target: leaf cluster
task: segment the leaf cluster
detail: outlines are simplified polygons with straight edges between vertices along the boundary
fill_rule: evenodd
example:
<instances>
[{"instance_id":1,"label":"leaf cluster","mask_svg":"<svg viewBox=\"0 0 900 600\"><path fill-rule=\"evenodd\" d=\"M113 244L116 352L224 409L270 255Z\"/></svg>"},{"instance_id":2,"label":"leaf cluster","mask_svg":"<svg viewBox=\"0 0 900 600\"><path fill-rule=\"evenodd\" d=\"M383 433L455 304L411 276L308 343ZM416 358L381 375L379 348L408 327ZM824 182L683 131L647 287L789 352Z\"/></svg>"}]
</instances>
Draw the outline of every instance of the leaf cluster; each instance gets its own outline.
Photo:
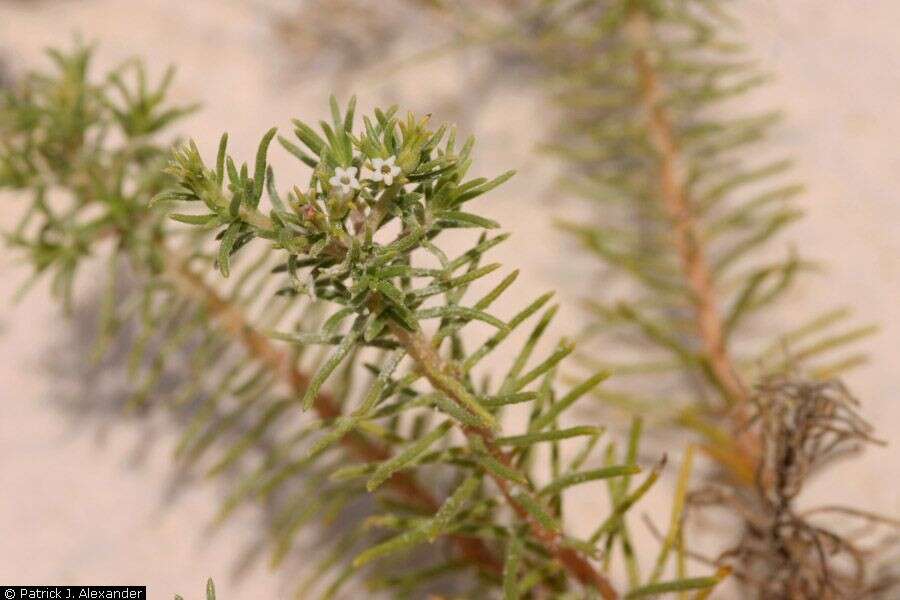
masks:
<instances>
[{"instance_id":1,"label":"leaf cluster","mask_svg":"<svg viewBox=\"0 0 900 600\"><path fill-rule=\"evenodd\" d=\"M634 491L627 483L635 473L639 427L624 462L616 464L611 446L602 468L582 469L603 431L595 427L567 426L563 421L570 408L607 376L601 371L560 394L555 389L555 371L574 346L564 340L542 358L534 354L555 312L545 294L508 319L494 314L490 306L515 282L517 271L492 284L483 283L500 265L483 263L485 254L507 236L490 234L498 224L467 210L468 203L510 177L467 179L473 140L458 146L453 128L428 129L428 118L398 117L394 108L363 118L361 132L354 132L354 100L343 113L332 99L332 121L320 123L321 135L300 121L293 122L296 142L279 137L282 146L312 170L307 184L282 194L265 159L274 130L262 137L251 180L249 167L233 168L223 135L214 167L208 167L190 142L175 153L168 169L179 185L157 196L157 201L199 207L198 226L218 229L218 265L230 260L255 237L281 254L284 283L277 293L298 298L308 295L334 308L319 328L272 331L271 336L298 347L317 343L331 348L299 401L308 410L341 367L365 351L379 356L372 381L341 415L327 421L305 456L312 463L351 434L371 436L397 451L383 460L337 469L328 479L348 495L376 491L407 474L425 482L437 476L451 484L443 501L425 512L397 501L367 523L393 532L382 541L363 550L346 568L346 573L442 537L463 537L505 557L502 580L492 566L481 565L481 594L499 585L507 598L526 596L540 587L563 595L581 588L611 599L617 594L593 563L623 530L625 513L658 478L659 464ZM564 527L563 491L600 478L622 482L609 485L614 512L587 537L572 533ZM475 366L538 313L539 318L500 379L475 379ZM441 249L440 234L460 228L474 230L471 248L453 257ZM511 405L522 405L528 417L523 430L505 432L502 415ZM535 465L543 446L549 448L552 476L547 482ZM563 462L561 447L566 440L579 441L581 449L570 463ZM409 576L377 580L376 585L414 585L421 579ZM459 568L455 560L427 565L421 575ZM267 190L271 206L267 212L250 190ZM714 578L682 584L681 589L712 586ZM387 165L397 166L391 181L377 175ZM470 301L465 298L478 281L486 290ZM644 587L635 567L632 583L636 594ZM477 321L487 333L473 345ZM240 245L230 243L229 231L239 231ZM224 186L226 172L237 173ZM175 220L193 221L176 212Z\"/></svg>"},{"instance_id":2,"label":"leaf cluster","mask_svg":"<svg viewBox=\"0 0 900 600\"><path fill-rule=\"evenodd\" d=\"M53 292L69 304L76 270L100 241L117 234L122 249L144 263L152 259L141 255L154 231L153 219L145 219L147 200L169 182L162 169L168 147L155 141L153 136L178 118L190 113L194 107L170 107L163 102L174 71L170 70L156 88L148 86L143 65L131 62L113 70L104 81L95 82L89 77L92 49L80 46L72 52L47 51L55 70L51 74L31 73L15 86L0 93L0 188L20 190L32 196L29 207L14 230L5 235L8 245L25 253L33 267L35 280L44 275L51 277Z\"/></svg>"}]
</instances>

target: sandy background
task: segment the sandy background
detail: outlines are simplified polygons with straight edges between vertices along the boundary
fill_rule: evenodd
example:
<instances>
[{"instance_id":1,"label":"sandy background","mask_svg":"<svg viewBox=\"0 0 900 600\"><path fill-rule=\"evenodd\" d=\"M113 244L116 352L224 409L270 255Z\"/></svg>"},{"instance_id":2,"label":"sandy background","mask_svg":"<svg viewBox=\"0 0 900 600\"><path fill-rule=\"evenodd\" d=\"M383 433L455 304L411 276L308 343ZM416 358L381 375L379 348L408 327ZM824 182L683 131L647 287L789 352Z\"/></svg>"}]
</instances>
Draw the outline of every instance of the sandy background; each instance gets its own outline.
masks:
<instances>
[{"instance_id":1,"label":"sandy background","mask_svg":"<svg viewBox=\"0 0 900 600\"><path fill-rule=\"evenodd\" d=\"M519 284L533 291L562 287L564 332L579 322L575 301L590 288L589 263L568 257L565 241L549 225L547 214L569 214L578 207L541 194L555 172L531 152L542 135L534 126L544 111L539 92L506 82L466 103L453 102L461 84L485 72L483 60L471 53L440 59L425 68L382 69L387 59L377 46L360 49L366 68L348 70L337 52L310 58L300 35L288 32L288 46L273 35L272 2L141 0L76 0L55 2L0 2L0 49L15 72L41 63L43 46L68 43L74 31L101 43L98 62L107 67L138 53L156 68L174 61L181 67L173 92L179 99L203 101L206 109L182 124L208 153L227 124L235 151L250 156L261 133L274 123L285 127L293 116L316 119L325 112L328 91L359 93L364 107L399 99L412 108L450 116L479 137L478 170L488 174L515 167L521 174L492 200L486 211L516 233L497 256L511 266L531 265ZM197 598L207 575L215 576L223 598L280 598L286 594L284 577L260 565L234 576L234 569L258 525L253 514L244 514L212 538L205 526L220 492L214 483L195 484L175 496L170 495L172 434L163 422L140 426L125 419L80 418L62 407L66 400L58 371L79 353L72 332L41 288L10 309L9 298L26 273L3 256L0 274L0 479L0 583L147 583L153 598L169 598L174 591ZM900 157L896 148L900 133L900 36L896 36L900 7L892 0L794 0L790 2L747 0L738 4L745 23L746 38L763 65L777 75L776 82L747 102L784 108L788 119L775 143L798 160L798 174L809 185L807 218L790 233L810 255L826 260L830 270L819 280L808 281L792 300L789 317L836 304L847 305L884 328L869 344L874 360L848 377L851 386L866 403L864 413L884 434L900 425L900 379L896 363L900 326ZM896 443L846 467L812 488L815 498L846 501L894 515L900 514L900 485L900 458ZM393 58L419 51L441 31L418 17L411 17L424 30L382 52ZM393 2L373 2L373 7L403 15ZM3 209L0 219L4 227L12 222L15 210Z\"/></svg>"}]
</instances>

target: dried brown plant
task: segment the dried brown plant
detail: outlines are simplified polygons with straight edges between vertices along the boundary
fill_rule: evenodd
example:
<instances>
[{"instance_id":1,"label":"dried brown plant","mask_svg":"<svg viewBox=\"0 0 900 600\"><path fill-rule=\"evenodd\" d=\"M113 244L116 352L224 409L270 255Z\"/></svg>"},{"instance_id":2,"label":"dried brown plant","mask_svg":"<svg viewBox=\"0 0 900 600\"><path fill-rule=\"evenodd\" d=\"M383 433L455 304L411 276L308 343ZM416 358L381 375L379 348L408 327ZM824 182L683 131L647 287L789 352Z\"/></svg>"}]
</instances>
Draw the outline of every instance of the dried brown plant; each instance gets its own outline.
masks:
<instances>
[{"instance_id":1,"label":"dried brown plant","mask_svg":"<svg viewBox=\"0 0 900 600\"><path fill-rule=\"evenodd\" d=\"M795 375L781 375L762 380L751 397L754 411L747 427L761 443L761 454L753 487L749 489L711 484L694 492L689 500L692 506L719 506L741 517L743 529L738 543L720 556L717 562L732 566L736 577L755 590L758 598L772 600L889 598L899 580L887 570L870 569L872 559L884 556L888 547L897 544L900 521L843 506L823 506L808 510L798 510L796 500L810 478L842 458L858 452L866 445L881 443L872 436L872 426L857 413L859 402L839 380L815 381ZM855 531L844 533L817 525L815 515L827 514L863 524Z\"/></svg>"}]
</instances>

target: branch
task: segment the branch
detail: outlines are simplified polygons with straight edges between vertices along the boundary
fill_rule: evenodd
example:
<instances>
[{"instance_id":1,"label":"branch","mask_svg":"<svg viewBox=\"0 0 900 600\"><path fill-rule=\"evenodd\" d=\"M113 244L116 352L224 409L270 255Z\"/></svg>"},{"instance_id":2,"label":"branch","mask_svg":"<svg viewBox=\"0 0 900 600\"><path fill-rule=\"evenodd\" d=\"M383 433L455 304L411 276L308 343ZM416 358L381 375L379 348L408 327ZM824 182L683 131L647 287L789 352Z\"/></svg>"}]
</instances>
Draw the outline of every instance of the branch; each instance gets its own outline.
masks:
<instances>
[{"instance_id":1,"label":"branch","mask_svg":"<svg viewBox=\"0 0 900 600\"><path fill-rule=\"evenodd\" d=\"M241 310L223 298L198 275L189 268L186 258L172 250L163 248L164 270L167 276L188 296L193 298L204 306L211 317L217 320L225 331L244 346L249 356L267 367L289 385L301 397L311 381L309 376L297 368L287 353L279 350L247 320ZM502 564L481 539L452 533L450 537L463 557L481 569L494 575L502 574ZM394 491L408 501L432 513L439 509L441 503L409 473L397 472L387 481ZM364 462L382 462L390 458L391 453L389 449L372 441L356 431L342 437L341 443L353 454ZM330 420L340 416L342 412L338 404L331 395L321 391L315 398L313 406L322 419Z\"/></svg>"},{"instance_id":2,"label":"branch","mask_svg":"<svg viewBox=\"0 0 900 600\"><path fill-rule=\"evenodd\" d=\"M557 560L583 585L596 589L605 600L615 600L620 597L607 578L600 574L580 552L564 546L562 534L543 525L510 491L510 481L491 471L491 477L508 503L520 519L527 523L534 536L543 546L546 551ZM464 398L459 397L458 390L464 387L450 367L436 352L431 340L426 339L421 333L412 333L391 322L391 331L415 362L421 372L435 388L444 393L466 411L467 404ZM491 457L510 471L516 470L510 454L501 450L496 443L496 438L491 430L470 426L460 426L468 440L480 439ZM531 505L540 505L540 501L532 489L523 492L528 495ZM458 385L447 385L448 376Z\"/></svg>"},{"instance_id":3,"label":"branch","mask_svg":"<svg viewBox=\"0 0 900 600\"><path fill-rule=\"evenodd\" d=\"M735 436L734 444L723 451L710 445L704 446L708 454L744 485L752 485L761 449L760 440L746 430L749 420L749 390L737 370L727 347L724 321L719 311L712 273L697 226L686 184L686 170L674 133L670 113L665 105L664 91L646 48L646 42L651 34L646 15L638 11L632 14L627 31L636 48L631 59L639 81L640 103L646 115L650 140L659 157L659 188L664 209L674 229L676 249L680 258L681 270L690 292L694 313L694 322L701 345L708 376L720 391L726 404L734 408L729 413L732 431Z\"/></svg>"},{"instance_id":4,"label":"branch","mask_svg":"<svg viewBox=\"0 0 900 600\"><path fill-rule=\"evenodd\" d=\"M720 388L728 402L742 407L748 401L748 390L737 371L726 346L724 322L718 310L711 270L697 228L685 182L685 168L675 139L670 115L664 104L663 90L644 45L649 35L649 26L645 15L636 11L632 17L629 29L632 41L638 46L633 55L633 64L639 79L641 104L646 114L650 139L659 157L660 193L665 210L675 230L675 245L679 255L683 274L691 293L694 307L694 320L714 383Z\"/></svg>"}]
</instances>

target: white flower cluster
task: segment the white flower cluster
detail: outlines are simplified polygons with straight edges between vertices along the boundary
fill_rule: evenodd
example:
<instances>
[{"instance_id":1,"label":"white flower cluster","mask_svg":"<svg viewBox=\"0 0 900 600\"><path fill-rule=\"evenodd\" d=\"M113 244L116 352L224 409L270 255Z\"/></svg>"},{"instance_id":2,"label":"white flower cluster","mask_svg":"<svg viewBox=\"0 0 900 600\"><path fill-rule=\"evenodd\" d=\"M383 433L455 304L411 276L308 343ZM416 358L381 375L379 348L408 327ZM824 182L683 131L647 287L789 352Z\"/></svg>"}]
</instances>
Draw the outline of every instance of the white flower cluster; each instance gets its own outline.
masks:
<instances>
[{"instance_id":1,"label":"white flower cluster","mask_svg":"<svg viewBox=\"0 0 900 600\"><path fill-rule=\"evenodd\" d=\"M400 167L395 164L396 156L391 156L386 159L376 158L366 162L361 175L362 179L378 183L382 182L387 186L391 186L396 178L401 172ZM347 168L337 167L334 174L329 180L329 184L343 196L348 196L361 187L360 182L357 178L358 169L352 166Z\"/></svg>"}]
</instances>

